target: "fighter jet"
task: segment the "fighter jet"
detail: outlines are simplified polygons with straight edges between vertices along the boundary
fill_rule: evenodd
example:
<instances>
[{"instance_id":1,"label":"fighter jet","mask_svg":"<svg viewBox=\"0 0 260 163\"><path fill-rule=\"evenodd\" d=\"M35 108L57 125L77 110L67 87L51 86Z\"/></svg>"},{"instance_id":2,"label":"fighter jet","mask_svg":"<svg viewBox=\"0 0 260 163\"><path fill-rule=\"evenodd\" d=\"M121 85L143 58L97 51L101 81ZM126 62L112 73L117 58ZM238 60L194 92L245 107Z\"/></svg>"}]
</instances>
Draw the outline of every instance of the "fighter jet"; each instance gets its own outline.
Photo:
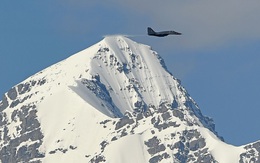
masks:
<instances>
[{"instance_id":1,"label":"fighter jet","mask_svg":"<svg viewBox=\"0 0 260 163\"><path fill-rule=\"evenodd\" d=\"M182 34L174 31L167 31L155 32L152 28L148 27L147 29L149 37L150 36L165 37L165 36L172 35L180 35Z\"/></svg>"}]
</instances>

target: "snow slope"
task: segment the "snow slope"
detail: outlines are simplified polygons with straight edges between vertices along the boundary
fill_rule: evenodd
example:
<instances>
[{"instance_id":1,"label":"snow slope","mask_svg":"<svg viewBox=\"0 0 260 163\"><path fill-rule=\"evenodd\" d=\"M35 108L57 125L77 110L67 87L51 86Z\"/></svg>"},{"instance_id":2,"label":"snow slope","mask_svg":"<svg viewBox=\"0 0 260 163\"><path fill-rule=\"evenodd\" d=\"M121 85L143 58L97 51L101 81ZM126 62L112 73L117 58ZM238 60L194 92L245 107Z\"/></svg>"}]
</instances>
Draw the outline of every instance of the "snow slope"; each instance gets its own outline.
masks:
<instances>
[{"instance_id":1,"label":"snow slope","mask_svg":"<svg viewBox=\"0 0 260 163\"><path fill-rule=\"evenodd\" d=\"M0 159L2 163L17 162L42 162L46 163L67 162L110 162L117 163L125 162L213 162L228 163L237 162L259 162L260 141L239 147L226 144L214 129L214 124L211 118L203 116L197 105L180 83L167 69L161 57L147 45L140 44L122 36L109 36L98 43L34 75L10 89L4 96L0 104Z\"/></svg>"}]
</instances>

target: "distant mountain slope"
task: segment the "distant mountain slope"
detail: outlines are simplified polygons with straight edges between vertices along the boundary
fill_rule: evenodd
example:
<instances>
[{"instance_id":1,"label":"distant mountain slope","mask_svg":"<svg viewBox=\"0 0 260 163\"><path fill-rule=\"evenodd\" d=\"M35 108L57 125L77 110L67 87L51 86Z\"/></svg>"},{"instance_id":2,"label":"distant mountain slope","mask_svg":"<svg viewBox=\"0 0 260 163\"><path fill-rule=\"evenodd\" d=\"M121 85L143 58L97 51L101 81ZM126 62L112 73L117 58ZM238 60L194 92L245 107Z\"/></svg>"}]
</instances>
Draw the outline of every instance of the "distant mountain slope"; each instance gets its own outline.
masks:
<instances>
[{"instance_id":1,"label":"distant mountain slope","mask_svg":"<svg viewBox=\"0 0 260 163\"><path fill-rule=\"evenodd\" d=\"M260 162L260 141L243 146L237 147L225 143L215 130L213 120L203 115L197 105L180 83L167 69L161 57L147 45L140 44L122 36L112 36L105 38L98 43L34 75L10 89L3 97L0 103L0 159L2 163L25 162L35 163L40 162L48 163L65 162L71 163L90 162L110 162L117 163L148 162L152 163L159 162L218 162L223 163L250 162Z\"/></svg>"}]
</instances>

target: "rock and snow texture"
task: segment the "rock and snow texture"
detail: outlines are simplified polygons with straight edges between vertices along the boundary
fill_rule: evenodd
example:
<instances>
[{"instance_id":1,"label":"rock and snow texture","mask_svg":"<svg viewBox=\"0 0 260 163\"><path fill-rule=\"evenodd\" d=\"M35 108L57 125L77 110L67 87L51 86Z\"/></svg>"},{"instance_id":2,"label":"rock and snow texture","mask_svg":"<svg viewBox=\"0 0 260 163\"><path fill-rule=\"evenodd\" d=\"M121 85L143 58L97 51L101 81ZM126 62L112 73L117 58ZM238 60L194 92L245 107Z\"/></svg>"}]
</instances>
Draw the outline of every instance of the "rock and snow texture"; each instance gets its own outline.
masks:
<instances>
[{"instance_id":1,"label":"rock and snow texture","mask_svg":"<svg viewBox=\"0 0 260 163\"><path fill-rule=\"evenodd\" d=\"M105 38L98 43L36 74L10 89L3 97L0 103L0 162L4 163L25 162L38 163L36 162L53 163L59 162L78 163L84 162L141 163L148 162L152 163L161 162L218 162L222 163L253 162L260 162L260 141L239 147L226 144L214 129L214 124L211 118L203 116L197 105L181 85L179 81L168 72L162 58L147 45L139 44L122 36L112 36Z\"/></svg>"}]
</instances>

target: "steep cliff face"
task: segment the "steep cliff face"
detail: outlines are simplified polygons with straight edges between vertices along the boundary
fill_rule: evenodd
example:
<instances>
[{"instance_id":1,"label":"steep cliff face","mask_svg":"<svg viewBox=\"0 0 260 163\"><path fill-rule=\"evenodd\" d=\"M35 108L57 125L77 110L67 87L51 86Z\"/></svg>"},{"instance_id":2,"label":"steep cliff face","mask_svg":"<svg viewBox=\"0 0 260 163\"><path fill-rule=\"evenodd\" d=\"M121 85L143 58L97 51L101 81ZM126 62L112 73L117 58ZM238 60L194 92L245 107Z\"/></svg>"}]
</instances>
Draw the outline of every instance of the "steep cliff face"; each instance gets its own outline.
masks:
<instances>
[{"instance_id":1,"label":"steep cliff face","mask_svg":"<svg viewBox=\"0 0 260 163\"><path fill-rule=\"evenodd\" d=\"M161 57L147 45L140 44L122 36L113 36L105 38L98 43L36 74L10 89L3 97L0 103L0 159L2 163L17 162L121 162L226 162L235 162L260 161L259 156L260 146L259 142L239 147L232 146L223 142L214 129L214 124L211 118L203 116L197 105L180 83L167 69Z\"/></svg>"}]
</instances>

